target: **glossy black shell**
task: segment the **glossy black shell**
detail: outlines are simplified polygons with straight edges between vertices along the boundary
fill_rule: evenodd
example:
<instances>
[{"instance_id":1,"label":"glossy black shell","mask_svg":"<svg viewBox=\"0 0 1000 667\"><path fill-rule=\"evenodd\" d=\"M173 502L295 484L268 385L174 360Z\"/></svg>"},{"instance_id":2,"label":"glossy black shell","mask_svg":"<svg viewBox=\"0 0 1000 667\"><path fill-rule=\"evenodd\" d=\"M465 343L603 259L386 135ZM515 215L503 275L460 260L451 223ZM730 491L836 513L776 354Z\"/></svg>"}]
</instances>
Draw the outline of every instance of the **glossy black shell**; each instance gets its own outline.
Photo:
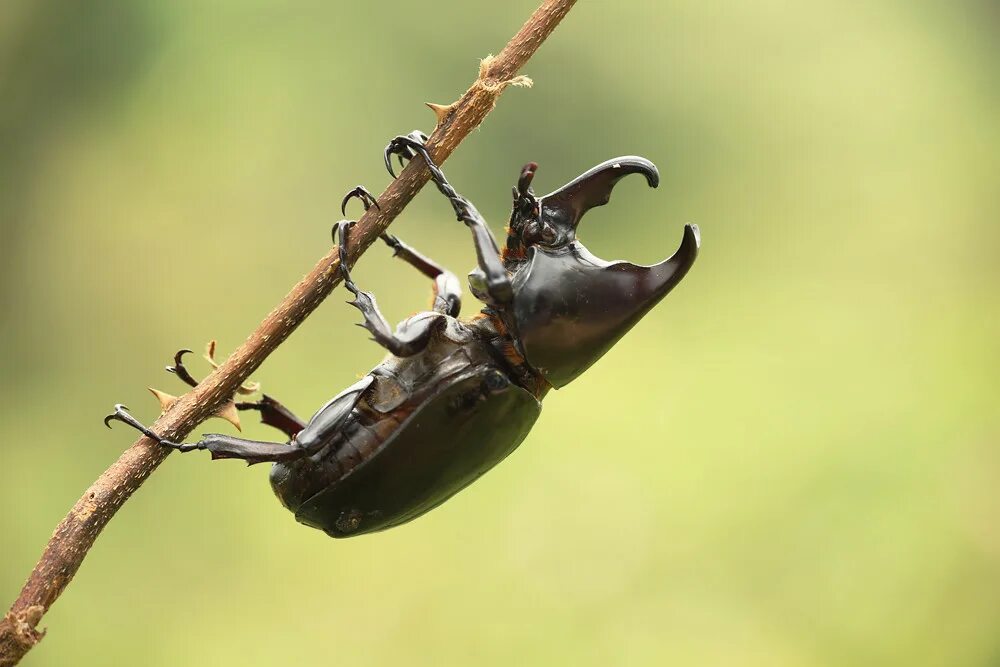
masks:
<instances>
[{"instance_id":1,"label":"glossy black shell","mask_svg":"<svg viewBox=\"0 0 1000 667\"><path fill-rule=\"evenodd\" d=\"M518 268L513 281L513 315L527 360L556 388L564 387L595 363L682 279L697 258L700 233L696 225L686 225L680 248L673 256L655 265L643 266L624 261L607 261L593 255L578 240L559 248L532 247L527 250L527 260Z\"/></svg>"},{"instance_id":2,"label":"glossy black shell","mask_svg":"<svg viewBox=\"0 0 1000 667\"><path fill-rule=\"evenodd\" d=\"M407 359L389 358L373 371L374 383L365 391L337 441L316 461L308 459L274 465L271 478L275 492L301 523L323 530L332 537L347 537L383 530L414 519L446 501L508 456L526 437L540 413L541 404L531 393L511 382L501 365L494 361L486 343L476 339L470 328L450 319L449 335L441 334L423 354Z\"/></svg>"}]
</instances>

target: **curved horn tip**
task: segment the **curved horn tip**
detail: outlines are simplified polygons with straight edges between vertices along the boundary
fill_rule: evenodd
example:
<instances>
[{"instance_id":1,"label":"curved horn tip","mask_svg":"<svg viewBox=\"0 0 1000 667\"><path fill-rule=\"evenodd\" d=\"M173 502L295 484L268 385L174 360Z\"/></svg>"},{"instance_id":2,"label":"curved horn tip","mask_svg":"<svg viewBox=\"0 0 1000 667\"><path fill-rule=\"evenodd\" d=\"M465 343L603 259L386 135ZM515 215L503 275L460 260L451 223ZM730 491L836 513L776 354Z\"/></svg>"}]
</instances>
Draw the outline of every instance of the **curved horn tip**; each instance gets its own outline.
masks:
<instances>
[{"instance_id":1,"label":"curved horn tip","mask_svg":"<svg viewBox=\"0 0 1000 667\"><path fill-rule=\"evenodd\" d=\"M689 236L693 242L696 249L699 249L701 245L701 238L700 229L697 224L689 223L685 225L684 242L687 243Z\"/></svg>"},{"instance_id":2,"label":"curved horn tip","mask_svg":"<svg viewBox=\"0 0 1000 667\"><path fill-rule=\"evenodd\" d=\"M645 165L649 168L641 173L645 175L648 186L654 189L658 187L660 180L660 175L656 166L651 162L644 159Z\"/></svg>"},{"instance_id":3,"label":"curved horn tip","mask_svg":"<svg viewBox=\"0 0 1000 667\"><path fill-rule=\"evenodd\" d=\"M658 169L654 163L647 159L640 156L625 156L609 161L617 167L628 167L628 173L641 173L645 176L648 186L652 188L657 188L660 182L660 175Z\"/></svg>"}]
</instances>

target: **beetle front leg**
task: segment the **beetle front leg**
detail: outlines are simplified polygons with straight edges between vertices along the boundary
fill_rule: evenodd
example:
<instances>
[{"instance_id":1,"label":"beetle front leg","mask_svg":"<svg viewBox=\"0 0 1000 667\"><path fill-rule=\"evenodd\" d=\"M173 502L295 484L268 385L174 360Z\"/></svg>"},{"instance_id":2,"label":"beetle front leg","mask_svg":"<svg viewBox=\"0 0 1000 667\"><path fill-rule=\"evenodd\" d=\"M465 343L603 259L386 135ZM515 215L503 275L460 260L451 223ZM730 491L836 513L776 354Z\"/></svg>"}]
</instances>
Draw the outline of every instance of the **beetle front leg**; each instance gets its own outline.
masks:
<instances>
[{"instance_id":1,"label":"beetle front leg","mask_svg":"<svg viewBox=\"0 0 1000 667\"><path fill-rule=\"evenodd\" d=\"M465 223L472 233L479 267L485 276L485 284L487 293L494 305L507 305L513 300L513 292L508 274L501 260L499 247L484 219L475 207L455 190L447 180L443 172L430 156L424 145L427 138L423 133L416 131L409 135L395 137L387 146L384 152L385 163L389 173L395 177L391 164L391 156L395 154L400 158L412 158L419 155L423 158L431 172L432 178L439 191L449 200L459 221Z\"/></svg>"}]
</instances>

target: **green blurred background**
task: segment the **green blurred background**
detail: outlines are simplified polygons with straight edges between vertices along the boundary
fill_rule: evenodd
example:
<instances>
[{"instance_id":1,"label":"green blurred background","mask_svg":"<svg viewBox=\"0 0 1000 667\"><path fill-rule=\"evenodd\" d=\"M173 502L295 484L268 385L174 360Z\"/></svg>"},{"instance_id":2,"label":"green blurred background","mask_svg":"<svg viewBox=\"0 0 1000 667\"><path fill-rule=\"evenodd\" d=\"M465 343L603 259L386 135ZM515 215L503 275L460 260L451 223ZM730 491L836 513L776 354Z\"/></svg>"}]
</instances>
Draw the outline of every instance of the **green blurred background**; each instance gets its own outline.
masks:
<instances>
[{"instance_id":1,"label":"green blurred background","mask_svg":"<svg viewBox=\"0 0 1000 667\"><path fill-rule=\"evenodd\" d=\"M517 454L430 516L383 534L338 542L297 524L269 493L266 468L172 456L110 524L66 593L44 619L51 633L24 663L32 665L824 665L1000 665L999 263L1000 11L992 1L581 2L526 68L536 87L513 90L445 166L453 182L502 230L519 166L535 159L541 193L611 156L638 152L659 164L664 183L652 192L638 178L621 184L612 205L589 214L581 237L598 255L650 262L672 253L688 220L702 226L703 254L685 283L581 380L547 398L543 417ZM455 100L474 78L478 58L503 47L537 2L334 3L5 0L0 7L0 214L2 241L0 602L12 601L56 524L91 481L134 439L127 428L105 431L100 418L119 400L150 421L158 410L145 388L182 389L163 369L174 350L216 338L231 351L327 248L341 194L359 182L378 192L387 184L379 153L391 135L433 125L424 103ZM339 290L255 375L269 392L306 416L380 359ZM470 239L438 194L426 189L393 230L462 275L475 263ZM426 305L429 286L378 246L361 261L356 276L395 321ZM276 432L248 423L248 436L273 438Z\"/></svg>"}]
</instances>

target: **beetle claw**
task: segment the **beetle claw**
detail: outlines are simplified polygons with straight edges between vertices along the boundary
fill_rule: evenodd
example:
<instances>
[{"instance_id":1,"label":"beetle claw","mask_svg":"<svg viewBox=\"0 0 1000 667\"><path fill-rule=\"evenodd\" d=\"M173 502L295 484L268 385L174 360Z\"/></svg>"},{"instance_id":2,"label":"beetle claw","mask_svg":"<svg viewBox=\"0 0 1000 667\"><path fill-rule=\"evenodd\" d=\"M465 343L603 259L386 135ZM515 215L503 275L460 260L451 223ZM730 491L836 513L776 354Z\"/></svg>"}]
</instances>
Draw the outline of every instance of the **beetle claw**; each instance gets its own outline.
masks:
<instances>
[{"instance_id":1,"label":"beetle claw","mask_svg":"<svg viewBox=\"0 0 1000 667\"><path fill-rule=\"evenodd\" d=\"M400 135L391 140L384 150L384 162L387 169L392 176L396 179L396 175L391 164L391 155L396 154L401 167L405 166L403 159L409 160L415 158L418 154L422 154L430 161L427 155L424 146L429 137L419 130L415 130L408 135Z\"/></svg>"},{"instance_id":2,"label":"beetle claw","mask_svg":"<svg viewBox=\"0 0 1000 667\"><path fill-rule=\"evenodd\" d=\"M347 231L356 224L356 221L350 220L341 220L333 227L333 239L338 245L338 249L339 269L344 283L347 288L353 292L352 282L348 265Z\"/></svg>"},{"instance_id":3,"label":"beetle claw","mask_svg":"<svg viewBox=\"0 0 1000 667\"><path fill-rule=\"evenodd\" d=\"M397 177L393 170L390 157L390 148L387 146L384 152L384 164L387 170L394 179Z\"/></svg>"},{"instance_id":4,"label":"beetle claw","mask_svg":"<svg viewBox=\"0 0 1000 667\"><path fill-rule=\"evenodd\" d=\"M142 424L129 413L126 405L116 403L114 412L108 415L104 419L105 424L109 429L111 426L110 421L119 421L128 425L155 441L159 445L183 452L191 451L198 448L197 443L191 444L178 443L164 439L153 431Z\"/></svg>"},{"instance_id":5,"label":"beetle claw","mask_svg":"<svg viewBox=\"0 0 1000 667\"><path fill-rule=\"evenodd\" d=\"M129 410L124 404L115 404L114 408L114 412L106 416L103 421L106 427L110 429L111 427L111 421L115 420L122 421L122 418L119 411Z\"/></svg>"},{"instance_id":6,"label":"beetle claw","mask_svg":"<svg viewBox=\"0 0 1000 667\"><path fill-rule=\"evenodd\" d=\"M116 404L113 412L104 418L104 422L107 427L111 429L111 421L119 421L132 427L159 443L165 442L160 436L143 425L128 412L127 406L120 404Z\"/></svg>"},{"instance_id":7,"label":"beetle claw","mask_svg":"<svg viewBox=\"0 0 1000 667\"><path fill-rule=\"evenodd\" d=\"M191 349L180 349L174 356L174 366L166 366L165 370L176 375L187 384L192 387L196 387L199 383L188 371L183 362L183 356L188 353L192 353Z\"/></svg>"},{"instance_id":8,"label":"beetle claw","mask_svg":"<svg viewBox=\"0 0 1000 667\"><path fill-rule=\"evenodd\" d=\"M176 375L187 384L192 387L196 387L200 383L190 373L183 362L183 356L193 351L189 349L180 349L174 356L174 366L166 366L165 370ZM207 345L204 357L214 369L218 369L220 364L215 360L215 350L217 344L215 340L211 340ZM236 392L242 395L250 395L260 390L260 384L255 382L240 385Z\"/></svg>"},{"instance_id":9,"label":"beetle claw","mask_svg":"<svg viewBox=\"0 0 1000 667\"><path fill-rule=\"evenodd\" d=\"M380 210L380 207L375 197L363 186L359 185L346 193L341 203L341 210L343 215L346 215L346 207L349 201L353 198L359 199L363 204L365 211L369 210L372 206Z\"/></svg>"}]
</instances>

